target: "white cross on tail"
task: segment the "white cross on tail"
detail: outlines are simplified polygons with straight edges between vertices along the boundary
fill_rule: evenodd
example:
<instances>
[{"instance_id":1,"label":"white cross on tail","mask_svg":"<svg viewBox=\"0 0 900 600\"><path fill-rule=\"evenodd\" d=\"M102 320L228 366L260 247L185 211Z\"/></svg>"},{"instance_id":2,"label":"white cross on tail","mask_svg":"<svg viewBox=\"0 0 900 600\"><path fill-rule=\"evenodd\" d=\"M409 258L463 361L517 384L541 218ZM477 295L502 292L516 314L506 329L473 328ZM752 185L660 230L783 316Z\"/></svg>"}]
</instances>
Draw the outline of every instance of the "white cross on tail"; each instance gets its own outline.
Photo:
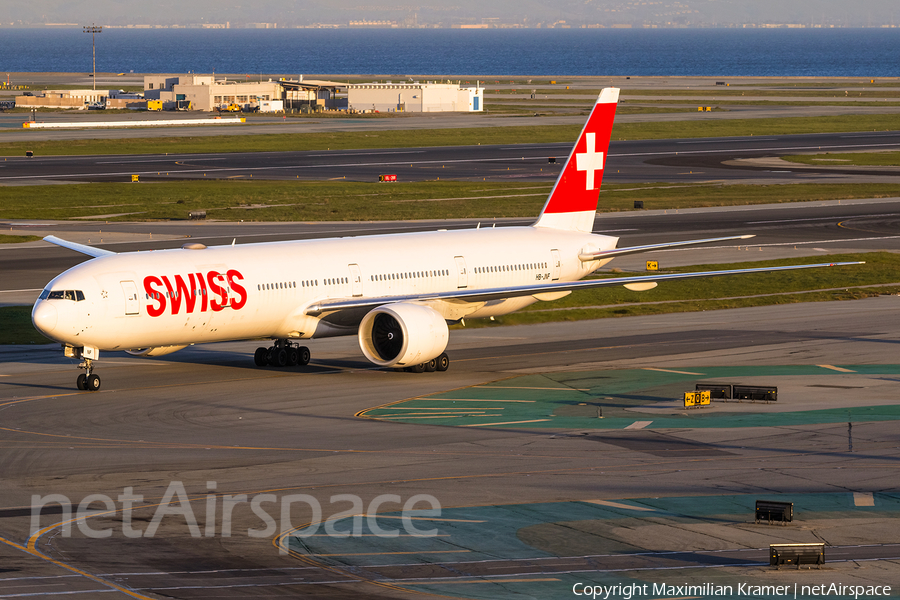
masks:
<instances>
[{"instance_id":1,"label":"white cross on tail","mask_svg":"<svg viewBox=\"0 0 900 600\"><path fill-rule=\"evenodd\" d=\"M586 152L576 154L576 171L586 171L586 190L591 190L596 189L594 182L595 171L602 171L604 167L604 152L595 152L595 133L586 133Z\"/></svg>"}]
</instances>

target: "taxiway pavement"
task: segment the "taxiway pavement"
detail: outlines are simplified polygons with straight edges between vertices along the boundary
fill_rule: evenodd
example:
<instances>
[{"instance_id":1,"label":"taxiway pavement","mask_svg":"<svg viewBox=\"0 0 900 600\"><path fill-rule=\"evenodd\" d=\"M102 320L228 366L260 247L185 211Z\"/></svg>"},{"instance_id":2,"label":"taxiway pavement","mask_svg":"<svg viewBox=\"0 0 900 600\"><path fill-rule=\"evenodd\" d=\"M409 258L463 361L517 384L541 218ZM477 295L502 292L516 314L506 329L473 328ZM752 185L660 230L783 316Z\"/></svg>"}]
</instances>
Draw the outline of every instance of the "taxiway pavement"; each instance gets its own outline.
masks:
<instances>
[{"instance_id":1,"label":"taxiway pavement","mask_svg":"<svg viewBox=\"0 0 900 600\"><path fill-rule=\"evenodd\" d=\"M381 174L396 174L401 182L441 179L509 181L554 181L571 149L571 143L495 145L486 137L482 146L408 148L338 151L270 152L196 154L9 157L0 162L0 185L31 185L53 183L110 181L130 182L135 174L144 182L204 179L247 178L277 180L337 180L377 182ZM852 133L667 140L612 141L603 179L608 183L665 182L791 183L802 182L896 182L900 169L890 167L866 167L816 166L758 161L792 154L889 151L900 147L900 135L896 132L860 132Z\"/></svg>"},{"instance_id":2,"label":"taxiway pavement","mask_svg":"<svg viewBox=\"0 0 900 600\"><path fill-rule=\"evenodd\" d=\"M680 579L767 582L777 576L763 564L768 541L802 541L826 530L842 560L822 571L802 574L806 583L851 582L899 584L896 514L885 509L826 514L816 493L877 499L895 494L899 441L895 421L854 421L849 446L847 423L811 423L754 427L593 430L554 430L519 427L450 427L359 419L356 412L426 394L462 394L473 385L509 386L510 377L531 377L520 398L544 388L580 388L578 373L644 369L694 373L704 366L743 365L777 376L780 365L869 365L874 374L896 360L898 298L889 296L860 301L798 305L452 332L449 372L417 375L373 369L361 358L353 338L314 341L312 365L302 369L256 369L251 363L252 342L200 346L161 359L145 360L110 353L100 366L106 386L97 394L73 390L75 370L54 347L4 348L0 372L1 450L4 484L0 494L0 546L4 559L0 582L4 591L48 595L79 591L111 597L230 598L300 594L312 598L414 598L429 590L464 598L478 591L497 598L538 584L559 596L570 593L572 578L660 580L677 558ZM424 493L440 502L444 520L415 513L449 539L428 542L453 545L430 550L409 536L382 543L367 537L333 538L319 528L319 537L291 541L291 555L280 554L271 535L253 536L267 525L246 503L233 508L230 538L222 535L221 513L224 495L269 501L258 506L280 525L301 528L313 518L309 503L319 503L325 519L387 493L392 504L380 508L393 514L411 497ZM31 506L52 493L77 505L93 493L110 499L120 511L119 497L139 493L129 526L145 533L165 495L180 485L186 490L180 514L162 516L153 537L125 537L122 512L104 514L100 503L89 517L89 527L112 532L105 539L61 532L65 514L50 505L32 533ZM694 498L691 505L716 503L721 496L753 498L776 495L806 507L790 528L754 525L748 509L729 516L697 515L666 505L657 519L639 498ZM871 376L872 391L859 376L839 402L849 413L889 391L891 375ZM806 408L832 380L822 377L799 382L778 401ZM599 502L618 508L615 543L582 507ZM568 554L552 529L570 522L575 532ZM717 564L714 552L759 550ZM306 494L284 514L277 509L285 496ZM500 533L521 531L532 554L515 554L522 540ZM478 557L486 551L503 560L493 572ZM595 403L617 394L601 385L590 392ZM190 504L199 524L194 537L183 515ZM688 555L654 559L645 552L687 551ZM547 506L555 507L549 522L532 518ZM844 516L852 530L834 530Z\"/></svg>"}]
</instances>

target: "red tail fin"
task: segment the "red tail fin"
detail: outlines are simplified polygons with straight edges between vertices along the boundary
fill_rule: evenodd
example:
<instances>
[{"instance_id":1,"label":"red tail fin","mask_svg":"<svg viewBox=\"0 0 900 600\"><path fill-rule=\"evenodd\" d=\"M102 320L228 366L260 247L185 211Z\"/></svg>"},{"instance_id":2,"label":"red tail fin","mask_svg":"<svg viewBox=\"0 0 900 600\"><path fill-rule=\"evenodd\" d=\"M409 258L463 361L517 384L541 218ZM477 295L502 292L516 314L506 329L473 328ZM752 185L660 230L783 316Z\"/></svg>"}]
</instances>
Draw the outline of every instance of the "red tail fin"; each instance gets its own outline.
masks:
<instances>
[{"instance_id":1,"label":"red tail fin","mask_svg":"<svg viewBox=\"0 0 900 600\"><path fill-rule=\"evenodd\" d=\"M598 203L598 199L619 93L619 88L606 88L601 91L596 104L569 157L537 221L533 226L588 232L592 231L594 218Z\"/></svg>"}]
</instances>

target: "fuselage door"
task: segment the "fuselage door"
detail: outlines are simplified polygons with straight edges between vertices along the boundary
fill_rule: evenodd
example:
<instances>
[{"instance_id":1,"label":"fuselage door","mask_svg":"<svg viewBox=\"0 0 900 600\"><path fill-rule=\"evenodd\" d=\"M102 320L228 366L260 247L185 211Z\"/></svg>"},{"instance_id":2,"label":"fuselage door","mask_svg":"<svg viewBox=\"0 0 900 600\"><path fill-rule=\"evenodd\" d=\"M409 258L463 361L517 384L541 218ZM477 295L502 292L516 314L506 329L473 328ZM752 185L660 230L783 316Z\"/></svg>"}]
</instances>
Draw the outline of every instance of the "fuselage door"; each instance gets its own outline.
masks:
<instances>
[{"instance_id":1,"label":"fuselage door","mask_svg":"<svg viewBox=\"0 0 900 600\"><path fill-rule=\"evenodd\" d=\"M120 281L122 287L125 299L125 315L138 315L140 311L140 304L136 284L132 281Z\"/></svg>"},{"instance_id":2,"label":"fuselage door","mask_svg":"<svg viewBox=\"0 0 900 600\"><path fill-rule=\"evenodd\" d=\"M560 277L561 269L561 261L560 254L559 250L553 249L555 250L551 250L551 281L558 281Z\"/></svg>"},{"instance_id":3,"label":"fuselage door","mask_svg":"<svg viewBox=\"0 0 900 600\"><path fill-rule=\"evenodd\" d=\"M358 264L349 264L348 266L350 273L350 277L352 293L352 296L358 297L363 295L363 290L361 272Z\"/></svg>"},{"instance_id":4,"label":"fuselage door","mask_svg":"<svg viewBox=\"0 0 900 600\"><path fill-rule=\"evenodd\" d=\"M458 288L460 289L467 288L467 272L466 263L464 257L460 256L456 256L455 259L457 267L458 277Z\"/></svg>"}]
</instances>

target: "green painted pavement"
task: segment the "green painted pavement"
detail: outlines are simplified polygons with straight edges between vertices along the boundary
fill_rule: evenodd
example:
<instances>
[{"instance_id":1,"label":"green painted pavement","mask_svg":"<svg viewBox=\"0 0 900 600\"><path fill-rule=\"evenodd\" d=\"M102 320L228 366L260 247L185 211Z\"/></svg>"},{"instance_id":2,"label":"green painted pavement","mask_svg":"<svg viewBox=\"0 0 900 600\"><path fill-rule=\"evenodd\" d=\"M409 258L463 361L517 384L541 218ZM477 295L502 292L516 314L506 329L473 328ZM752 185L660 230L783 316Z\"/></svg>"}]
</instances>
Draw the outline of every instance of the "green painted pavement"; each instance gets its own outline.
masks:
<instances>
[{"instance_id":1,"label":"green painted pavement","mask_svg":"<svg viewBox=\"0 0 900 600\"><path fill-rule=\"evenodd\" d=\"M730 380L734 383L749 383L760 378L797 377L815 377L817 381L854 374L861 376L900 376L900 365L810 365L757 367L692 367L684 368L612 370L522 376L478 386L415 398L365 411L360 416L409 423L463 427L537 428L556 429L622 429L630 426L649 429L687 428L718 428L786 426L848 422L868 422L900 419L900 405L860 406L788 412L774 412L766 409L765 403L743 403L741 412L714 412L702 409L665 414L640 410L662 403L669 405L698 381Z\"/></svg>"},{"instance_id":2,"label":"green painted pavement","mask_svg":"<svg viewBox=\"0 0 900 600\"><path fill-rule=\"evenodd\" d=\"M603 536L592 536L591 568L575 565L571 572L553 572L531 568L532 574L521 574L506 578L466 574L480 569L479 573L489 573L484 561L531 560L530 565L540 565L540 559L563 558L571 554L532 546L523 540L536 527L558 525L569 528L579 523L605 522L610 527L634 528L644 525L670 524L674 527L713 523L727 528L752 522L756 499L793 501L795 521L806 522L837 517L896 519L900 513L900 494L874 493L872 506L856 506L853 493L814 493L810 494L776 494L642 498L607 501L564 502L473 507L443 508L439 516L414 513L422 518L412 521L419 530L435 528L436 537L420 538L408 536L380 537L370 525L387 530L394 529L406 534L398 513L381 513L376 521L350 516L334 523L334 530L354 533L348 537L327 536L322 527L311 537L289 539L291 549L323 564L349 570L384 565L417 567L436 564L420 582L389 582L395 586L454 597L497 599L539 599L572 596L572 586L578 583L593 585L623 585L666 582L680 585L689 581L696 585L702 582L735 583L735 570L746 566L715 565L680 568L674 573L665 568L604 570L604 555L613 558L669 550L661 540L662 547L627 546ZM777 536L799 528L756 525L757 534ZM474 567L447 563L480 563Z\"/></svg>"}]
</instances>

